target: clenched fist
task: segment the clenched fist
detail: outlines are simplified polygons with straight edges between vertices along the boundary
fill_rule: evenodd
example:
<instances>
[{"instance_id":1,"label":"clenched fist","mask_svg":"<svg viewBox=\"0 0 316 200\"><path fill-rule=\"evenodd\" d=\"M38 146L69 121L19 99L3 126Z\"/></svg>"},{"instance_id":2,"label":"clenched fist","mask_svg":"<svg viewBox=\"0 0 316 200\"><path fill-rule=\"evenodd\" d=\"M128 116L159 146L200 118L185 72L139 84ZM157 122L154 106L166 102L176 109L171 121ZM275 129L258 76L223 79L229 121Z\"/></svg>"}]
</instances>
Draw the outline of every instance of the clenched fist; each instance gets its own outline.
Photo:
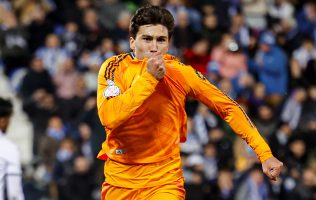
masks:
<instances>
[{"instance_id":1,"label":"clenched fist","mask_svg":"<svg viewBox=\"0 0 316 200\"><path fill-rule=\"evenodd\" d=\"M263 171L270 179L275 181L279 176L283 167L283 163L274 157L271 157L262 163L262 167Z\"/></svg>"},{"instance_id":2,"label":"clenched fist","mask_svg":"<svg viewBox=\"0 0 316 200\"><path fill-rule=\"evenodd\" d=\"M164 76L166 71L165 64L165 62L162 56L161 51L158 51L155 53L148 59L147 64L147 71L154 76L157 80L161 80Z\"/></svg>"}]
</instances>

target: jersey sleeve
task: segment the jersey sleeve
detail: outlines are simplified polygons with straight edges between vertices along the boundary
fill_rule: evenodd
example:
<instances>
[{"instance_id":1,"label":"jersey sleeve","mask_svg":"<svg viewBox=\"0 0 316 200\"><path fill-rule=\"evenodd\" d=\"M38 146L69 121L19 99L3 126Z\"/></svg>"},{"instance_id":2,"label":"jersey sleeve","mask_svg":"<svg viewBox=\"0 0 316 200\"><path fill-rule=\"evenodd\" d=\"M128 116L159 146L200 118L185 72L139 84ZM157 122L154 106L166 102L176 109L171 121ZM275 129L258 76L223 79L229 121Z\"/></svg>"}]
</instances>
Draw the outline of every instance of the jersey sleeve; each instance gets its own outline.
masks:
<instances>
[{"instance_id":1,"label":"jersey sleeve","mask_svg":"<svg viewBox=\"0 0 316 200\"><path fill-rule=\"evenodd\" d=\"M8 199L11 199L24 200L24 196L22 186L22 175L20 159L19 151L17 147L12 145L10 149L9 156L7 164L6 173L6 183Z\"/></svg>"},{"instance_id":2,"label":"jersey sleeve","mask_svg":"<svg viewBox=\"0 0 316 200\"><path fill-rule=\"evenodd\" d=\"M246 141L256 153L260 161L262 162L271 157L272 157L272 153L268 145L259 133L257 129L244 111L240 105L226 95L216 87L212 84L199 72L195 70L189 66L183 66L181 71L186 82L188 95L202 102L229 124L236 134Z\"/></svg>"},{"instance_id":3,"label":"jersey sleeve","mask_svg":"<svg viewBox=\"0 0 316 200\"><path fill-rule=\"evenodd\" d=\"M130 117L134 113L136 109L140 107L145 100L154 92L155 88L159 81L149 73L146 71L133 83L131 87L127 89L123 94L122 91L122 83L118 76L114 76L115 66L118 68L119 64L116 57L112 57L103 63L100 69L98 76L97 103L99 117L102 124L108 129L113 129L121 124Z\"/></svg>"}]
</instances>

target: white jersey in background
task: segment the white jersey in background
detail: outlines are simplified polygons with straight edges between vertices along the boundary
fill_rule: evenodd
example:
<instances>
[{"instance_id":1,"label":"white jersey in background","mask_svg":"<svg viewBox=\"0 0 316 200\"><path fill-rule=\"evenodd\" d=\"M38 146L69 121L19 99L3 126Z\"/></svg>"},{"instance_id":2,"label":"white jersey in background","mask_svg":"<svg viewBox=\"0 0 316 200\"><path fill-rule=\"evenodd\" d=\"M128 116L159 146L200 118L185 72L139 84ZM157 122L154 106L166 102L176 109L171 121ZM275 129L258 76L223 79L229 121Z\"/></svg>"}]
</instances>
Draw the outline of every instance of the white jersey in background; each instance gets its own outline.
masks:
<instances>
[{"instance_id":1,"label":"white jersey in background","mask_svg":"<svg viewBox=\"0 0 316 200\"><path fill-rule=\"evenodd\" d=\"M21 178L22 174L19 154L18 147L4 135L0 129L0 200L24 200L24 197Z\"/></svg>"}]
</instances>

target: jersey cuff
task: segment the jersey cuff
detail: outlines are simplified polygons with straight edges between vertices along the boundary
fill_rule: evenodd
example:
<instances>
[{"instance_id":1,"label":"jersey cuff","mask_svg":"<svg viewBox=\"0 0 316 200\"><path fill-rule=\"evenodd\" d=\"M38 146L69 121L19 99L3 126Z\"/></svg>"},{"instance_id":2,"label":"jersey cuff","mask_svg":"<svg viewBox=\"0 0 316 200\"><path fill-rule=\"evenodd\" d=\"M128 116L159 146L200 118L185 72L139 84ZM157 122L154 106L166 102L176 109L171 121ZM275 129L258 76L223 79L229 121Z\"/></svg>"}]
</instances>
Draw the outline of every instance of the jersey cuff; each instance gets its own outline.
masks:
<instances>
[{"instance_id":1,"label":"jersey cuff","mask_svg":"<svg viewBox=\"0 0 316 200\"><path fill-rule=\"evenodd\" d=\"M273 157L272 153L273 152L270 151L266 152L260 155L259 158L260 162L262 163L271 157Z\"/></svg>"}]
</instances>

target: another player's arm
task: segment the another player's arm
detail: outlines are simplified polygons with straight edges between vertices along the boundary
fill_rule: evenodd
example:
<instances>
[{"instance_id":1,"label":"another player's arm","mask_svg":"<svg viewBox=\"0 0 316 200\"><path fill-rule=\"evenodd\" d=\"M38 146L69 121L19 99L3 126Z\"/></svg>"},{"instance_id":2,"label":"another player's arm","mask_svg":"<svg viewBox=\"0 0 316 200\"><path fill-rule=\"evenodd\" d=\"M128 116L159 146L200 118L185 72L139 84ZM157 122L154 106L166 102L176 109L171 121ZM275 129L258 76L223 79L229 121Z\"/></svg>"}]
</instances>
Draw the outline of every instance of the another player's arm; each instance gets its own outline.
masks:
<instances>
[{"instance_id":1,"label":"another player's arm","mask_svg":"<svg viewBox=\"0 0 316 200\"><path fill-rule=\"evenodd\" d=\"M18 149L16 147L11 149L10 154L10 159L7 164L6 171L6 183L8 199L24 200L24 197L22 185L22 176L20 158Z\"/></svg>"},{"instance_id":2,"label":"another player's arm","mask_svg":"<svg viewBox=\"0 0 316 200\"><path fill-rule=\"evenodd\" d=\"M112 129L118 126L130 117L154 91L156 86L165 73L165 66L161 67L161 60L159 59L150 58L147 63L147 71L142 74L141 77L137 79L133 85L123 93L117 92L111 96L111 91L107 91L107 95L105 92L109 87L105 73L106 69L110 66L109 63L114 61L115 58L109 58L101 67L98 77L97 103L98 107L98 113L102 124L106 126L108 129ZM121 85L118 80L113 79L114 87L112 84L112 88L115 87L119 90L118 85ZM155 65L159 62L159 66Z\"/></svg>"}]
</instances>

